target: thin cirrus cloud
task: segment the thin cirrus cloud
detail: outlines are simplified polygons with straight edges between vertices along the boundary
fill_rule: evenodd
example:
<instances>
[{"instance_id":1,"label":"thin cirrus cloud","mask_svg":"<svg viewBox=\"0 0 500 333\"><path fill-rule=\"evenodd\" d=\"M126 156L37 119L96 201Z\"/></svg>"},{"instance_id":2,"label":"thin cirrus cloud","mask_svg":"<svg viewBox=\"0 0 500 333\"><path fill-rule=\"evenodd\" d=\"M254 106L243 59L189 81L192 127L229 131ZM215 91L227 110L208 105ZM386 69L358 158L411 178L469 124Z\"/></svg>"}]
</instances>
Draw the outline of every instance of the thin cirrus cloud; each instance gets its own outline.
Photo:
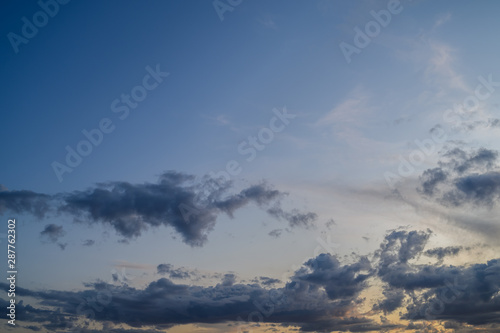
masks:
<instances>
[{"instance_id":1,"label":"thin cirrus cloud","mask_svg":"<svg viewBox=\"0 0 500 333\"><path fill-rule=\"evenodd\" d=\"M196 176L170 171L162 174L156 183L132 184L125 182L112 182L100 184L87 190L50 195L26 191L0 191L0 211L8 210L18 213L28 213L41 218L52 212L67 214L73 217L75 221L90 223L100 223L112 226L117 233L126 239L138 238L149 227L171 226L181 235L184 242L192 246L202 246L207 240L207 235L213 228L219 215L224 213L231 217L239 209L252 203L263 209L271 216L279 220L286 220L290 227L300 227L309 228L314 226L317 215L312 212L301 212L295 208L289 211L282 208L281 203L287 193L278 191L265 182L247 187L236 193L230 193L234 186L231 182L224 182L206 177L196 181ZM49 229L46 233L54 236Z\"/></svg>"},{"instance_id":2,"label":"thin cirrus cloud","mask_svg":"<svg viewBox=\"0 0 500 333\"><path fill-rule=\"evenodd\" d=\"M142 290L124 284L114 285L102 282L87 283L84 291L35 291L19 287L19 295L36 298L45 309L20 304L19 309L29 321L47 329L70 327L77 314L76 310L84 298L99 299L105 291L108 298L113 300L92 311L92 319L104 325L109 325L109 332L116 325L126 324L136 328L163 329L179 325L200 323L219 324L240 321L237 325L252 324L240 320L258 309L265 314L264 319L266 323L298 327L304 332L325 331L343 331L360 332L407 328L403 322L391 322L385 315L394 314L402 320L409 320L412 328L415 320L425 320L432 324L439 324L445 321L447 326L462 327L473 325L485 329L491 329L500 324L500 259L494 259L485 263L468 265L419 264L419 257L427 253L442 253L442 259L456 252L426 249L432 230L410 231L399 229L387 233L378 250L367 256L358 255L349 263L344 263L335 255L324 253L305 261L282 287L272 287L279 280L261 277L249 283L237 283L235 274L225 274L217 285L206 287L175 283L164 277L150 283ZM369 312L361 313L355 309L370 302L361 294L371 288L372 281L378 281L383 287L383 297L374 301ZM176 273L173 265L159 264L158 273ZM383 318L379 322L373 316ZM8 288L5 283L0 283L2 287Z\"/></svg>"}]
</instances>

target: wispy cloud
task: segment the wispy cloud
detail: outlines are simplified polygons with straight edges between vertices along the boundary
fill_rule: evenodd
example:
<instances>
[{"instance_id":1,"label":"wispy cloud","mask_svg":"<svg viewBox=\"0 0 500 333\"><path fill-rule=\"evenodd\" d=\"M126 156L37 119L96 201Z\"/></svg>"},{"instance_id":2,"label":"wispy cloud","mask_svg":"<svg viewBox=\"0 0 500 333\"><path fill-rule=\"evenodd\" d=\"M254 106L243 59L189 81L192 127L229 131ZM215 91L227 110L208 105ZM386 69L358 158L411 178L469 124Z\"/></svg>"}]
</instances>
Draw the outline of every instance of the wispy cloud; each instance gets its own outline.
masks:
<instances>
[{"instance_id":1,"label":"wispy cloud","mask_svg":"<svg viewBox=\"0 0 500 333\"><path fill-rule=\"evenodd\" d=\"M435 29L446 23L451 20L452 16L452 13L451 15L450 11L439 17L438 18L434 24L433 29Z\"/></svg>"},{"instance_id":2,"label":"wispy cloud","mask_svg":"<svg viewBox=\"0 0 500 333\"><path fill-rule=\"evenodd\" d=\"M429 49L429 56L427 65L425 71L425 78L428 84L437 87L454 90L464 93L471 93L471 88L466 83L463 77L456 69L456 51L451 46L441 42L433 41L429 41L427 45Z\"/></svg>"},{"instance_id":3,"label":"wispy cloud","mask_svg":"<svg viewBox=\"0 0 500 333\"><path fill-rule=\"evenodd\" d=\"M316 126L358 126L364 123L363 119L370 113L373 112L373 108L369 104L371 94L361 87L357 87L350 93L348 97L337 105L330 111L317 121Z\"/></svg>"}]
</instances>

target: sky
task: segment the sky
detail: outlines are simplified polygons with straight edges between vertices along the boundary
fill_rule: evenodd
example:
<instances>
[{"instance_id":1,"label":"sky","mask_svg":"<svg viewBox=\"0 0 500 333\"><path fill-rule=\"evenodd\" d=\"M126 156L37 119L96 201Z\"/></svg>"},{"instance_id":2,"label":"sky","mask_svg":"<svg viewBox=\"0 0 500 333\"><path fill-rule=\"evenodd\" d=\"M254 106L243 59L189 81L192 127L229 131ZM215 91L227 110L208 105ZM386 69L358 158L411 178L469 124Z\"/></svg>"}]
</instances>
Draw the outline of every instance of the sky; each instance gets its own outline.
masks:
<instances>
[{"instance_id":1,"label":"sky","mask_svg":"<svg viewBox=\"0 0 500 333\"><path fill-rule=\"evenodd\" d=\"M1 62L0 137L0 246L6 278L0 284L1 332L112 332L116 333L255 332L500 332L500 87L498 30L500 3L493 1L368 0L364 1L297 0L113 1L44 0L36 1L3 1L0 5Z\"/></svg>"}]
</instances>

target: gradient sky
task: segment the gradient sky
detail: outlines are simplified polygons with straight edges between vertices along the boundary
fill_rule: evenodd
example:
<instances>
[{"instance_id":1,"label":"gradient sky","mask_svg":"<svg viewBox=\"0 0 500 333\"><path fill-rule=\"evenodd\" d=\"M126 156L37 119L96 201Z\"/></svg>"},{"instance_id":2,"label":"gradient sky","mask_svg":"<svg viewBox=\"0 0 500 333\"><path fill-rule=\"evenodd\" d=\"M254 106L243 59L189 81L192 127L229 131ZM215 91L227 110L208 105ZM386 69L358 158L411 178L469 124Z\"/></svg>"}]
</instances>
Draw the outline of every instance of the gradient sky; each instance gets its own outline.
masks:
<instances>
[{"instance_id":1,"label":"gradient sky","mask_svg":"<svg viewBox=\"0 0 500 333\"><path fill-rule=\"evenodd\" d=\"M495 1L338 1L320 0L112 1L3 1L1 2L1 107L0 251L6 259L7 219L16 218L17 294L16 328L11 326L2 314L0 331L84 332L404 332L500 332L500 224L500 132L499 3ZM68 149L78 152L79 146L93 149L75 165L68 165ZM84 131L93 133L97 144L89 143ZM236 171L227 179L218 178L225 170ZM2 309L9 299L5 291L0 297Z\"/></svg>"}]
</instances>

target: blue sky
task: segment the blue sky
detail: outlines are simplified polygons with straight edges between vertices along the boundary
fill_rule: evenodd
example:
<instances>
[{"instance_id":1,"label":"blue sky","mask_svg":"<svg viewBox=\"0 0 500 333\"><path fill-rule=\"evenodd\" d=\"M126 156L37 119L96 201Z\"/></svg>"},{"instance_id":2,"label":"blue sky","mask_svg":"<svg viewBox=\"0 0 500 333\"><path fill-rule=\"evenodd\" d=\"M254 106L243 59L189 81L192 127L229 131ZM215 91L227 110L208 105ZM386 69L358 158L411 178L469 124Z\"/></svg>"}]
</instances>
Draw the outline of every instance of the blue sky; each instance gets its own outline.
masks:
<instances>
[{"instance_id":1,"label":"blue sky","mask_svg":"<svg viewBox=\"0 0 500 333\"><path fill-rule=\"evenodd\" d=\"M55 331L84 326L92 332L224 332L277 330L281 332L394 331L498 331L500 313L498 243L498 201L500 197L499 120L500 85L497 2L443 1L229 1L43 1L2 2L0 52L2 57L0 150L3 156L0 201L2 253L6 254L7 219L17 220L18 307L16 328L2 318L5 331ZM442 301L450 282L457 278L468 287L452 301ZM151 302L159 311L128 313L128 304ZM268 304L271 292L289 297L266 312L254 304ZM256 310L265 320L257 328L249 319ZM92 314L88 324L83 323L82 303ZM101 305L92 307L87 297L101 297ZM437 301L445 304L443 310L428 309ZM101 282L112 297L104 302ZM493 277L486 282L474 278L482 274ZM484 315L472 313L468 306L482 309ZM233 172L225 181L216 178L228 171ZM489 290L488 298L481 298L480 290ZM402 271L406 277L392 278ZM6 292L0 302L9 301Z\"/></svg>"}]
</instances>

